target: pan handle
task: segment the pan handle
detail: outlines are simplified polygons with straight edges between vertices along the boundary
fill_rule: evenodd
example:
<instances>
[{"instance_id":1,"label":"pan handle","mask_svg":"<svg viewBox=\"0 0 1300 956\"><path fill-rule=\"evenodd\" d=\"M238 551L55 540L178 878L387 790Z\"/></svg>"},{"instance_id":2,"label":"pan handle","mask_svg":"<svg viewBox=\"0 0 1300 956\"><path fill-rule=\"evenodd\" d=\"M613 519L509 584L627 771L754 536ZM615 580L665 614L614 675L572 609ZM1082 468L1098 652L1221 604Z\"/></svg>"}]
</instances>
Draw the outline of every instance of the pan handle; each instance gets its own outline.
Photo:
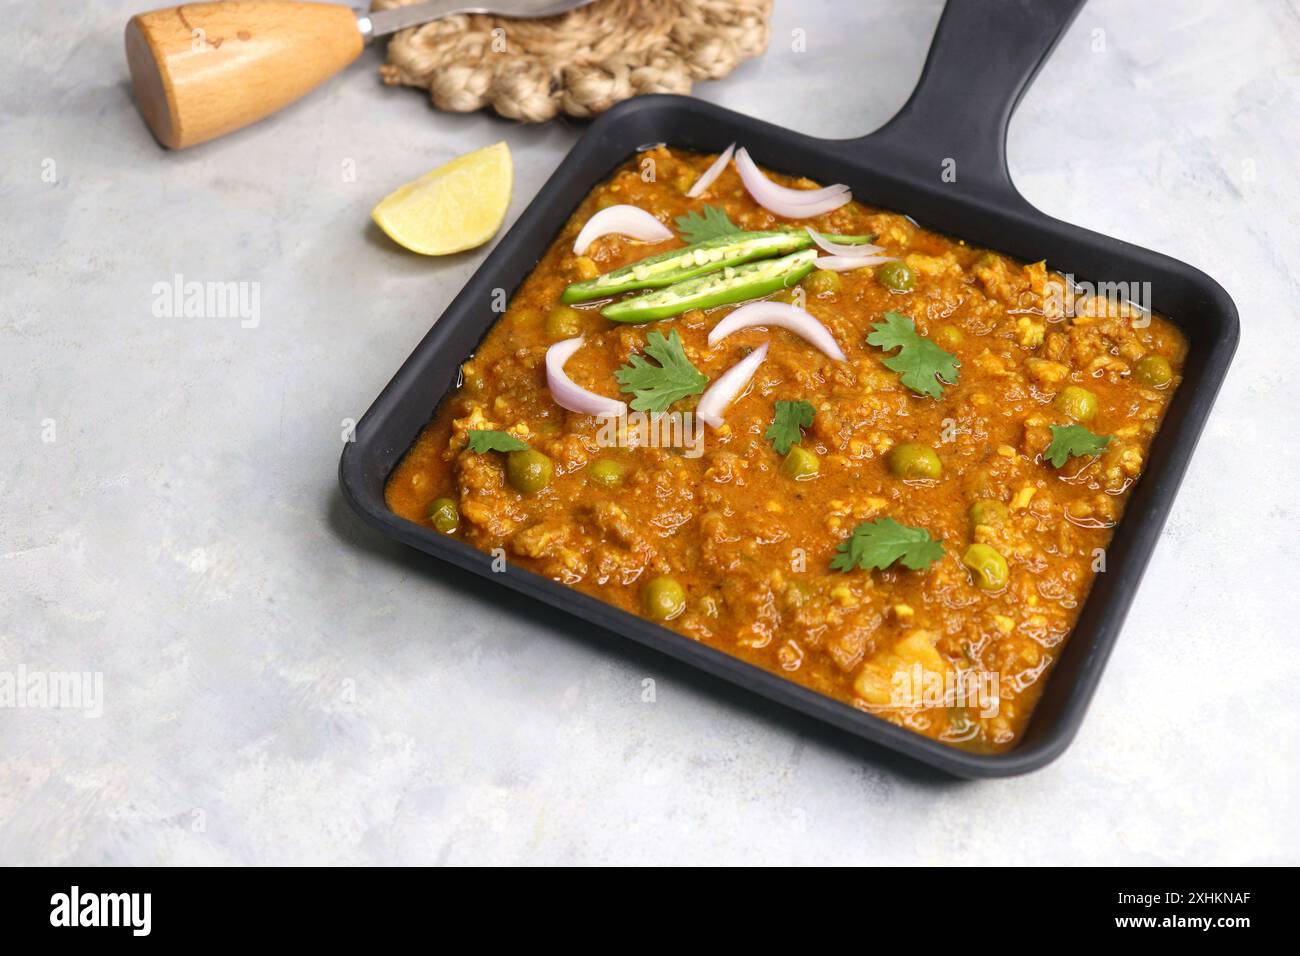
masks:
<instances>
[{"instance_id":1,"label":"pan handle","mask_svg":"<svg viewBox=\"0 0 1300 956\"><path fill-rule=\"evenodd\" d=\"M884 152L892 162L933 167L936 180L962 182L964 192L974 189L995 199L1023 201L1012 184L1007 168L1005 145L1009 121L1024 92L1086 0L949 0L938 24L920 80L908 101L887 124L865 138L852 141L856 149L867 145L874 153Z\"/></svg>"}]
</instances>

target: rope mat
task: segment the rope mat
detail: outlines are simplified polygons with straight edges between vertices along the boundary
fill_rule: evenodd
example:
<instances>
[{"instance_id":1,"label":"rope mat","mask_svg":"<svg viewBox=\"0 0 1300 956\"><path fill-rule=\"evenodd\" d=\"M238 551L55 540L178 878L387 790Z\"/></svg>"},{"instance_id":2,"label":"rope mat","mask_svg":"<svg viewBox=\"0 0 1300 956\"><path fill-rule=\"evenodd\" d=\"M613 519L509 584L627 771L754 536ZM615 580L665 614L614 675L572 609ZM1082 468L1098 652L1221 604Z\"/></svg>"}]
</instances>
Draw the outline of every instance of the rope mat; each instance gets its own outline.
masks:
<instances>
[{"instance_id":1,"label":"rope mat","mask_svg":"<svg viewBox=\"0 0 1300 956\"><path fill-rule=\"evenodd\" d=\"M591 117L634 95L649 93L689 93L695 80L722 78L743 61L761 54L767 46L772 0L598 0L590 5L556 17L537 20L517 20L485 15L457 15L399 32L391 40L381 74L385 82L429 89L434 105L445 111L468 112L490 107L506 118L541 123L562 112L575 117ZM373 10L389 9L419 0L373 0Z\"/></svg>"}]
</instances>

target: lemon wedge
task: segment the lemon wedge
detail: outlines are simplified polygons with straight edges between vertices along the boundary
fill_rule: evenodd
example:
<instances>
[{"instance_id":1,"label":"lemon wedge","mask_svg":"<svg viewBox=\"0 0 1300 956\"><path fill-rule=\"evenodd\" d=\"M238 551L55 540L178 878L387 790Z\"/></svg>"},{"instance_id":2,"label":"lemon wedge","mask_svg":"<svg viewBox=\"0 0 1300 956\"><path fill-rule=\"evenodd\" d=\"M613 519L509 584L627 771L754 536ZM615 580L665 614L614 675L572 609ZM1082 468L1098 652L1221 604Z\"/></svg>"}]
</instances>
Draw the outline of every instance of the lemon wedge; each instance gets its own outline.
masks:
<instances>
[{"instance_id":1,"label":"lemon wedge","mask_svg":"<svg viewBox=\"0 0 1300 956\"><path fill-rule=\"evenodd\" d=\"M425 255L444 255L474 248L488 241L498 231L508 211L513 181L513 166L509 148L504 141L461 156L398 188L375 206L371 214L377 225L391 238L406 249Z\"/></svg>"}]
</instances>

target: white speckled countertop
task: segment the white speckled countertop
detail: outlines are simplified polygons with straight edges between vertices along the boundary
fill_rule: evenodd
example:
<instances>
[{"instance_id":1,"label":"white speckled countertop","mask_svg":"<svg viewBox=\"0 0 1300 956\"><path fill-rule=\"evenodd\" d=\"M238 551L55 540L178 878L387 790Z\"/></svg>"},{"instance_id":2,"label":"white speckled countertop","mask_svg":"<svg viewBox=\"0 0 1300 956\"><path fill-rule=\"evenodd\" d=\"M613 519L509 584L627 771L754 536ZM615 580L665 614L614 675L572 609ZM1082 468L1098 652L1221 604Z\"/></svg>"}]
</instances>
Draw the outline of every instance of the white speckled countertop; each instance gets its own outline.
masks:
<instances>
[{"instance_id":1,"label":"white speckled countertop","mask_svg":"<svg viewBox=\"0 0 1300 956\"><path fill-rule=\"evenodd\" d=\"M0 45L0 272L0 672L101 671L102 717L67 710L0 708L0 863L826 862L895 863L1300 862L1300 661L1292 628L1300 617L1300 478L1293 369L1300 347L1294 262L1300 261L1300 11L1275 0L1091 0L1040 75L1013 121L1008 149L1017 186L1044 212L1188 260L1223 282L1242 312L1243 344L1088 718L1071 750L1044 771L991 784L949 781L821 732L814 725L386 541L354 519L336 490L341 420L361 414L483 256L483 250L435 262L403 253L369 225L368 210L387 191L458 153L505 138L518 170L512 220L580 134L571 123L522 128L487 115L440 115L416 92L378 84L374 49L344 77L271 121L195 150L170 155L156 147L129 101L120 37L125 18L147 1L9 3ZM888 119L915 84L940 4L910 0L847 4L779 1L769 53L698 95L812 134L840 137L870 130ZM260 282L261 322L155 317L152 287L179 273L192 280ZM808 53L791 52L793 29L806 30ZM644 679L656 680L656 703L641 702Z\"/></svg>"}]
</instances>

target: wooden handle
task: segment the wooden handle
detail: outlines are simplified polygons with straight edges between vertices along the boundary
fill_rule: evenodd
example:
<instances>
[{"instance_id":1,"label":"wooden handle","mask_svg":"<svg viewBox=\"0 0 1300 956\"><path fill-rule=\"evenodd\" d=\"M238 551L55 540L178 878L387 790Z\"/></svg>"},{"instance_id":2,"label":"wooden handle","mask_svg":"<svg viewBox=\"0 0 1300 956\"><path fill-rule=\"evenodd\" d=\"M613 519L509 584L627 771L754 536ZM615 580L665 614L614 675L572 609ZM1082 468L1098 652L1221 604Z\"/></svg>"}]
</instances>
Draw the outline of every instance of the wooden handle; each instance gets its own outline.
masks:
<instances>
[{"instance_id":1,"label":"wooden handle","mask_svg":"<svg viewBox=\"0 0 1300 956\"><path fill-rule=\"evenodd\" d=\"M179 149L210 140L254 122L295 101L356 59L364 45L354 12L344 6L283 0L220 1L183 5L134 16L126 26L125 45L137 105L157 139L168 148Z\"/></svg>"}]
</instances>

